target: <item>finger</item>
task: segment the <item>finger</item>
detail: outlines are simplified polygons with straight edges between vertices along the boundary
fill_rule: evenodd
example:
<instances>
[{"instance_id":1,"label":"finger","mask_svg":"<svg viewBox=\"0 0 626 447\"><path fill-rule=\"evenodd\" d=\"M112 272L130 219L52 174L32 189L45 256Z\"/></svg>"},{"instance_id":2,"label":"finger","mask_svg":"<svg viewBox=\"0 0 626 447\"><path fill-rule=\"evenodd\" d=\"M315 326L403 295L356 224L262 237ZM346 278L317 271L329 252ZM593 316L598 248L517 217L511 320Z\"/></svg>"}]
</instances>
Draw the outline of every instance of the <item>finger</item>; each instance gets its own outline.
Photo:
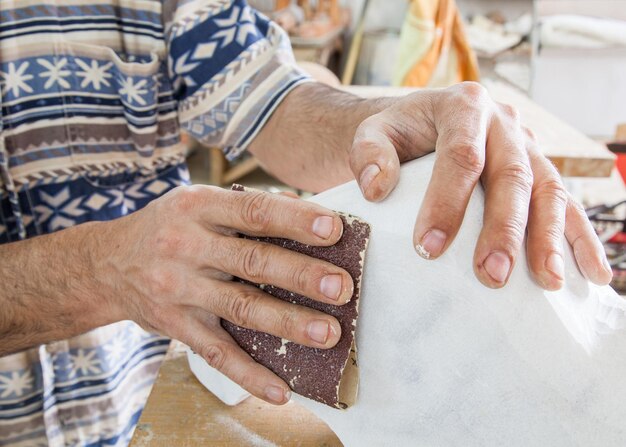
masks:
<instances>
[{"instance_id":1,"label":"finger","mask_svg":"<svg viewBox=\"0 0 626 447\"><path fill-rule=\"evenodd\" d=\"M341 237L343 230L343 224L341 219L336 213L321 206L305 201L297 200L281 195L258 191L237 191L215 190L206 208L212 210L206 217L207 221L214 225L219 225L235 229L243 233L254 236L260 236L279 237L294 240L306 244L320 246L327 246L335 244Z\"/></svg>"},{"instance_id":2,"label":"finger","mask_svg":"<svg viewBox=\"0 0 626 447\"><path fill-rule=\"evenodd\" d=\"M592 226L587 216L583 207L574 199L569 195L566 211L565 236L572 247L576 261L583 275L592 282L599 285L604 285L609 284L612 278L612 270L607 260L605 251Z\"/></svg>"},{"instance_id":3,"label":"finger","mask_svg":"<svg viewBox=\"0 0 626 447\"><path fill-rule=\"evenodd\" d=\"M529 149L529 156L534 176L529 212L527 246L527 257L530 270L537 283L547 290L557 290L562 287L564 278L563 244L567 199L567 195L558 173L552 164L538 151L533 137L529 135L528 141Z\"/></svg>"},{"instance_id":4,"label":"finger","mask_svg":"<svg viewBox=\"0 0 626 447\"><path fill-rule=\"evenodd\" d=\"M371 201L381 201L393 190L399 179L400 164L396 148L392 142L391 135L392 131L386 124L386 116L382 113L370 117L362 122L357 129L349 155L350 167L365 198Z\"/></svg>"},{"instance_id":5,"label":"finger","mask_svg":"<svg viewBox=\"0 0 626 447\"><path fill-rule=\"evenodd\" d=\"M465 114L461 125L447 128L441 128L437 142L435 163L433 169L433 173L416 220L414 231L413 242L417 252L426 259L435 259L443 253L454 239L462 223L469 200L483 170L485 159L486 132L488 117L488 113L480 110Z\"/></svg>"},{"instance_id":6,"label":"finger","mask_svg":"<svg viewBox=\"0 0 626 447\"><path fill-rule=\"evenodd\" d=\"M344 304L351 299L353 292L353 282L351 276L344 270L328 262L320 260L270 244L246 239L216 236L210 246L219 247L222 256L211 256L209 260L210 267L250 281L262 284L268 284L291 291L315 300L335 305ZM217 248L208 250L214 253Z\"/></svg>"},{"instance_id":7,"label":"finger","mask_svg":"<svg viewBox=\"0 0 626 447\"><path fill-rule=\"evenodd\" d=\"M220 325L219 318L206 314L202 318L198 315L189 316L180 320L185 321L184 327L179 327L175 337L189 346L192 350L200 355L208 364L228 377L254 396L273 404L284 404L290 400L291 392L287 384L267 368L256 362L244 351L237 344Z\"/></svg>"},{"instance_id":8,"label":"finger","mask_svg":"<svg viewBox=\"0 0 626 447\"><path fill-rule=\"evenodd\" d=\"M484 221L475 252L474 257L475 272L479 280L488 287L499 288L506 284L520 250L525 234L533 181L533 175L526 149L525 139L515 110L509 107L501 106L501 110L495 115L489 128L487 140L487 152L489 156L486 161L485 170L482 178L485 189L485 200Z\"/></svg>"},{"instance_id":9,"label":"finger","mask_svg":"<svg viewBox=\"0 0 626 447\"><path fill-rule=\"evenodd\" d=\"M283 196L295 199L299 199L300 197L299 195L292 191L288 191L281 191L279 194Z\"/></svg>"},{"instance_id":10,"label":"finger","mask_svg":"<svg viewBox=\"0 0 626 447\"><path fill-rule=\"evenodd\" d=\"M339 340L341 333L341 328L338 321L333 317L313 309L283 301L268 294L256 287L236 282L222 282L206 279L196 293L189 297L186 304L195 306L212 313L239 326L271 334L305 346L324 349L333 347Z\"/></svg>"}]
</instances>

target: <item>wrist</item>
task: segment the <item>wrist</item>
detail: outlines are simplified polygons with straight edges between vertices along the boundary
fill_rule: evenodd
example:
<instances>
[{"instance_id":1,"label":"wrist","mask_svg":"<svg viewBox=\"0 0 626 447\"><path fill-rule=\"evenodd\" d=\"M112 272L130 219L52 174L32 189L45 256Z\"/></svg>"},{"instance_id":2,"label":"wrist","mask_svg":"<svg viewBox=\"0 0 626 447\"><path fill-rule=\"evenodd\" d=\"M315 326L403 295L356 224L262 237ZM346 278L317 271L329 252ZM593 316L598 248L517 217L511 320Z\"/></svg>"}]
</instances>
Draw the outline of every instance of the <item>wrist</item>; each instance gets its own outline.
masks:
<instances>
[{"instance_id":1,"label":"wrist","mask_svg":"<svg viewBox=\"0 0 626 447\"><path fill-rule=\"evenodd\" d=\"M117 240L115 233L116 221L107 222L91 222L82 224L76 227L78 247L75 253L84 276L82 283L85 296L85 305L90 311L98 327L124 320L129 319L124 304L124 293L117 289L116 285L121 283L120 278L116 278L117 269L113 267L116 262L116 253L121 245Z\"/></svg>"},{"instance_id":2,"label":"wrist","mask_svg":"<svg viewBox=\"0 0 626 447\"><path fill-rule=\"evenodd\" d=\"M114 296L105 282L99 281L97 261L100 256L97 247L100 242L100 223L80 225L50 234L0 246L0 276L3 282L0 292L0 356L44 343L70 338L121 319L119 309L113 301Z\"/></svg>"},{"instance_id":3,"label":"wrist","mask_svg":"<svg viewBox=\"0 0 626 447\"><path fill-rule=\"evenodd\" d=\"M288 94L250 146L249 150L266 170L289 185L311 191L318 192L354 178L349 162L349 154L357 128L364 120L397 102L399 98L364 98L318 83L313 82L300 85Z\"/></svg>"}]
</instances>

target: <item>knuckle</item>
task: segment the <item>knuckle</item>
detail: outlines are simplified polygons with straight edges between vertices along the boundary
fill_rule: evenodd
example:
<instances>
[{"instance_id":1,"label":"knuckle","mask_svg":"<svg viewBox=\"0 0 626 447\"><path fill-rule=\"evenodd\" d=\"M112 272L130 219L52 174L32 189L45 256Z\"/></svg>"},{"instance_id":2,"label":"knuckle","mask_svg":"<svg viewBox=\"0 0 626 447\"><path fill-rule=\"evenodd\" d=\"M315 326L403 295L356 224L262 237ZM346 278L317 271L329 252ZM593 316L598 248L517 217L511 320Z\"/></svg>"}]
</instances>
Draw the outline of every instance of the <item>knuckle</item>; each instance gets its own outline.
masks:
<instances>
[{"instance_id":1,"label":"knuckle","mask_svg":"<svg viewBox=\"0 0 626 447\"><path fill-rule=\"evenodd\" d=\"M227 360L229 355L230 347L223 343L213 343L201 347L199 351L200 354L210 366L218 370L222 370Z\"/></svg>"},{"instance_id":2,"label":"knuckle","mask_svg":"<svg viewBox=\"0 0 626 447\"><path fill-rule=\"evenodd\" d=\"M518 122L520 117L519 111L514 107L508 104L499 104L502 114L510 120L512 120L516 122Z\"/></svg>"},{"instance_id":3,"label":"knuckle","mask_svg":"<svg viewBox=\"0 0 626 447\"><path fill-rule=\"evenodd\" d=\"M538 182L533 194L537 197L546 198L550 200L555 204L560 206L564 206L567 204L568 196L567 192L559 178L551 178Z\"/></svg>"},{"instance_id":4,"label":"knuckle","mask_svg":"<svg viewBox=\"0 0 626 447\"><path fill-rule=\"evenodd\" d=\"M265 246L260 243L255 243L245 250L242 257L241 266L242 272L246 278L251 280L263 278L265 277L269 255Z\"/></svg>"},{"instance_id":5,"label":"knuckle","mask_svg":"<svg viewBox=\"0 0 626 447\"><path fill-rule=\"evenodd\" d=\"M484 98L489 95L485 87L479 83L471 81L467 81L459 84L462 95L471 100L479 100Z\"/></svg>"},{"instance_id":6,"label":"knuckle","mask_svg":"<svg viewBox=\"0 0 626 447\"><path fill-rule=\"evenodd\" d=\"M252 390L259 389L261 384L259 375L254 373L254 370L243 374L236 382L243 388L248 391ZM256 393L251 393L254 394Z\"/></svg>"},{"instance_id":7,"label":"knuckle","mask_svg":"<svg viewBox=\"0 0 626 447\"><path fill-rule=\"evenodd\" d=\"M376 149L379 145L379 143L370 137L360 137L362 138L355 139L354 143L351 149L356 152L364 152L368 151L372 149ZM361 126L366 122L364 122Z\"/></svg>"},{"instance_id":8,"label":"knuckle","mask_svg":"<svg viewBox=\"0 0 626 447\"><path fill-rule=\"evenodd\" d=\"M542 246L546 249L559 250L561 246L561 241L563 237L563 228L556 224L551 224L543 231L545 244Z\"/></svg>"},{"instance_id":9,"label":"knuckle","mask_svg":"<svg viewBox=\"0 0 626 447\"><path fill-rule=\"evenodd\" d=\"M353 161L354 156L361 154L370 154L376 152L381 145L381 141L377 139L379 129L381 125L378 116L371 116L365 119L358 127L350 149L351 161Z\"/></svg>"},{"instance_id":10,"label":"knuckle","mask_svg":"<svg viewBox=\"0 0 626 447\"><path fill-rule=\"evenodd\" d=\"M293 340L296 338L295 335L297 331L298 325L298 317L296 311L293 309L282 311L278 320L278 325L277 329L283 337Z\"/></svg>"},{"instance_id":11,"label":"knuckle","mask_svg":"<svg viewBox=\"0 0 626 447\"><path fill-rule=\"evenodd\" d=\"M271 220L271 203L272 199L270 194L262 192L253 192L244 196L241 208L242 219L245 221L252 230L259 233L266 232L269 228Z\"/></svg>"},{"instance_id":12,"label":"knuckle","mask_svg":"<svg viewBox=\"0 0 626 447\"><path fill-rule=\"evenodd\" d=\"M519 218L508 219L499 226L500 230L501 238L499 242L504 250L510 257L514 258L520 247L525 235L525 225L520 215Z\"/></svg>"},{"instance_id":13,"label":"knuckle","mask_svg":"<svg viewBox=\"0 0 626 447\"><path fill-rule=\"evenodd\" d=\"M251 292L244 292L236 295L232 298L228 304L228 315L230 315L231 322L238 326L249 328L252 328L252 324L255 319L256 310L258 307L260 296Z\"/></svg>"},{"instance_id":14,"label":"knuckle","mask_svg":"<svg viewBox=\"0 0 626 447\"><path fill-rule=\"evenodd\" d=\"M174 211L181 214L189 213L199 206L201 198L205 193L205 189L197 186L179 186L172 191L172 198Z\"/></svg>"},{"instance_id":15,"label":"knuckle","mask_svg":"<svg viewBox=\"0 0 626 447\"><path fill-rule=\"evenodd\" d=\"M580 216L584 216L587 220L587 216L586 211L582 204L570 196L568 194L568 206L571 211Z\"/></svg>"},{"instance_id":16,"label":"knuckle","mask_svg":"<svg viewBox=\"0 0 626 447\"><path fill-rule=\"evenodd\" d=\"M525 192L530 192L533 186L534 178L532 171L529 164L519 161L509 163L500 169L496 174L499 177L516 185Z\"/></svg>"},{"instance_id":17,"label":"knuckle","mask_svg":"<svg viewBox=\"0 0 626 447\"><path fill-rule=\"evenodd\" d=\"M459 167L465 171L467 171L474 175L478 176L482 173L484 166L484 150L475 142L468 142L450 146L450 150L448 151L448 155L453 162Z\"/></svg>"},{"instance_id":18,"label":"knuckle","mask_svg":"<svg viewBox=\"0 0 626 447\"><path fill-rule=\"evenodd\" d=\"M309 265L305 264L294 268L291 274L291 282L297 290L302 291L307 291L312 289L311 284L316 278L322 276L316 271L317 269Z\"/></svg>"},{"instance_id":19,"label":"knuckle","mask_svg":"<svg viewBox=\"0 0 626 447\"><path fill-rule=\"evenodd\" d=\"M537 138L535 132L531 129L527 127L523 126L522 125L522 129L524 134L529 141L533 143L537 143Z\"/></svg>"}]
</instances>

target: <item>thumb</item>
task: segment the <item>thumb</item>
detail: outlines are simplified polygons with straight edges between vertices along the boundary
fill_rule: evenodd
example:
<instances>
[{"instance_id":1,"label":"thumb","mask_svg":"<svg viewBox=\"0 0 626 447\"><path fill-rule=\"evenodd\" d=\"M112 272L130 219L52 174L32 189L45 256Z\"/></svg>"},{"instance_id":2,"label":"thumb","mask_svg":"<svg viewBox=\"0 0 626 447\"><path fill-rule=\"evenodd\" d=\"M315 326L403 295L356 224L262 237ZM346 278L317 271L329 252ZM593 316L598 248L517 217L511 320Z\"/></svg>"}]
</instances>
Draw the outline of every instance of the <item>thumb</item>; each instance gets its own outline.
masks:
<instances>
[{"instance_id":1,"label":"thumb","mask_svg":"<svg viewBox=\"0 0 626 447\"><path fill-rule=\"evenodd\" d=\"M395 187L399 180L400 164L398 154L390 136L391 132L381 112L364 120L357 129L349 155L350 167L365 198L370 201L379 201L384 199Z\"/></svg>"}]
</instances>

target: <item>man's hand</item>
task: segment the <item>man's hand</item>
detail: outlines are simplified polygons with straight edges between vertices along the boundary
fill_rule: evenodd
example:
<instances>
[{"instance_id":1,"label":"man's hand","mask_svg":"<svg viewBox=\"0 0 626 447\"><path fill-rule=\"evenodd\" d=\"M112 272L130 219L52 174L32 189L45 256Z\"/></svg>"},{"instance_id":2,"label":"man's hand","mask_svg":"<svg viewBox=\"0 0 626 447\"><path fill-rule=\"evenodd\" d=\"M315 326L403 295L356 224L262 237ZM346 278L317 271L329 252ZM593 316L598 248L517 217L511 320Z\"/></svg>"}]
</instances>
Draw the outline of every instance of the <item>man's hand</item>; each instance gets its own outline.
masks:
<instances>
[{"instance_id":1,"label":"man's hand","mask_svg":"<svg viewBox=\"0 0 626 447\"><path fill-rule=\"evenodd\" d=\"M322 302L338 305L346 303L353 294L353 281L347 272L331 264L269 244L237 237L236 232L254 236L282 237L317 246L328 246L338 242L343 230L341 219L332 212L319 206L280 195L258 192L235 192L207 186L179 187L135 214L109 223L104 240L109 241L108 256L96 256L101 262L94 270L104 291L114 283L120 318L133 320L148 330L162 333L186 343L210 364L256 396L274 403L285 403L289 398L289 387L269 370L258 364L244 352L220 325L220 317L241 326L265 332L308 346L325 349L334 346L340 338L341 329L337 319L320 312L276 299L255 287L231 281L232 275L262 284L271 284Z\"/></svg>"},{"instance_id":2,"label":"man's hand","mask_svg":"<svg viewBox=\"0 0 626 447\"><path fill-rule=\"evenodd\" d=\"M331 264L269 244L237 237L237 233L259 236L282 237L317 246L331 246L339 240L343 230L342 221L336 214L320 206L280 195L258 192L235 192L207 186L178 187L130 216L108 222L87 223L49 235L0 246L0 277L4 280L0 292L0 356L43 343L69 338L94 328L123 320L133 320L145 328L183 341L216 368L253 394L272 403L285 403L289 398L289 386L270 371L252 360L221 327L220 317L243 327L259 330L308 346L324 349L334 346L341 336L340 325L335 318L312 309L281 301L254 287L231 281L233 276L264 284L271 284L335 306L345 304L353 294L353 280L347 272Z\"/></svg>"},{"instance_id":3,"label":"man's hand","mask_svg":"<svg viewBox=\"0 0 626 447\"><path fill-rule=\"evenodd\" d=\"M611 272L602 247L581 206L568 195L555 168L539 151L533 134L521 125L517 111L509 106L494 102L483 87L475 83L463 83L450 88L421 91L400 99L394 104L364 120L357 129L349 155L350 166L366 198L375 201L383 200L397 184L400 173L400 163L420 157L436 148L437 156L432 177L414 228L414 243L418 253L428 259L435 259L445 251L457 234L474 187L480 179L486 191L484 223L474 254L474 272L483 284L496 288L506 284L527 232L528 236L526 249L530 270L539 284L550 291L561 288L564 276L562 238L564 234L571 245L582 273L595 284L608 284L611 279Z\"/></svg>"},{"instance_id":4,"label":"man's hand","mask_svg":"<svg viewBox=\"0 0 626 447\"><path fill-rule=\"evenodd\" d=\"M476 247L474 265L478 278L488 287L502 287L508 279L527 231L527 251L530 268L537 282L546 289L558 289L563 283L563 264L561 240L564 234L572 246L580 269L587 278L598 284L607 284L611 278L611 271L602 248L582 208L567 194L555 169L539 151L532 133L521 125L516 111L508 106L495 103L483 87L475 83L463 83L447 89L425 89L404 97L365 99L312 82L301 86L290 93L252 144L250 150L268 170L291 185L318 192L356 177L367 200L380 201L392 191L398 180L400 163L414 159L436 150L438 154L431 182L415 225L414 244L421 256L434 260L445 251L457 233L473 188L480 179L486 191L484 226Z\"/></svg>"}]
</instances>

